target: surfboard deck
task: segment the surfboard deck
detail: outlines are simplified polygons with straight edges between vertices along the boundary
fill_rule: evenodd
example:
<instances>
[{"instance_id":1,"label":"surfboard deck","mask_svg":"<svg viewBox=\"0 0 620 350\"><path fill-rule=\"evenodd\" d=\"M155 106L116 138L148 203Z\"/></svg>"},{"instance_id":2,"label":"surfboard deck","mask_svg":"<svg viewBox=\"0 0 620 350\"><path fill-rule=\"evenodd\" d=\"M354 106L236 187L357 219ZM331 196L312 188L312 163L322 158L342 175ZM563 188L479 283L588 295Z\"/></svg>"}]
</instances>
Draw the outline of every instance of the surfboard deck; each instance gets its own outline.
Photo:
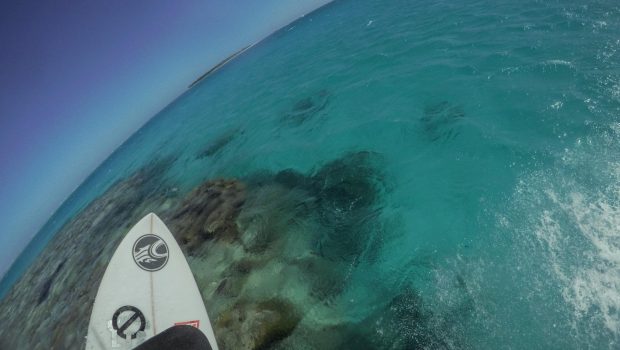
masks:
<instances>
[{"instance_id":1,"label":"surfboard deck","mask_svg":"<svg viewBox=\"0 0 620 350\"><path fill-rule=\"evenodd\" d=\"M91 315L86 342L86 350L121 349L132 349L148 339L175 325L184 324L194 326L204 333L213 349L218 350L213 330L200 293L183 253L165 224L155 214L150 213L138 222L127 234L118 247L108 265L100 284Z\"/></svg>"}]
</instances>

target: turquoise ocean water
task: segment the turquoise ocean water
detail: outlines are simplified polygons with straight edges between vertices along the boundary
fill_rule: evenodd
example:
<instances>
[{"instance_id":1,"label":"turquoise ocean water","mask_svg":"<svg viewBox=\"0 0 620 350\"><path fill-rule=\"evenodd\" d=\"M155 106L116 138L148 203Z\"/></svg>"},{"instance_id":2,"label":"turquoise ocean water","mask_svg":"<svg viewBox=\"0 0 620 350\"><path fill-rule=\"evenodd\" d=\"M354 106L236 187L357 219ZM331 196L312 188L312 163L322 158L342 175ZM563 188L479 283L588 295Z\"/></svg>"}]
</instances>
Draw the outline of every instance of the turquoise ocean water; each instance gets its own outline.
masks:
<instances>
[{"instance_id":1,"label":"turquoise ocean water","mask_svg":"<svg viewBox=\"0 0 620 350\"><path fill-rule=\"evenodd\" d=\"M275 172L290 168L306 173L348 152L369 151L378 155L386 185L380 204L380 224L367 239L381 242L379 253L357 256L347 272L348 286L336 302L350 320L359 320L404 288L413 287L425 308L430 311L427 322L446 348L497 349L503 348L532 349L620 348L620 5L614 1L420 1L338 0L278 31L170 104L105 161L55 214L5 278L2 288L6 291L62 225L116 181L125 178L155 158L170 156L176 160L165 176L183 192L212 177L240 177L266 170ZM197 157L206 146L219 139L226 144L212 157ZM380 326L371 337L383 336Z\"/></svg>"}]
</instances>

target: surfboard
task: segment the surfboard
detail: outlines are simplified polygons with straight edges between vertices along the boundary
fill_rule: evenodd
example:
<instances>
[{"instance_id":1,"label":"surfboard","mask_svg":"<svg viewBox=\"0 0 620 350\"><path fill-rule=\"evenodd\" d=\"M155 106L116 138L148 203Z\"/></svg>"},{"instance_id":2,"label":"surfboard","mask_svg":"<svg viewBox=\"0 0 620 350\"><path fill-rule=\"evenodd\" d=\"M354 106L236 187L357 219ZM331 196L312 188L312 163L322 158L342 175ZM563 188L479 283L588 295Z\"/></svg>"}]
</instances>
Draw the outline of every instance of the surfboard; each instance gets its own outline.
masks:
<instances>
[{"instance_id":1,"label":"surfboard","mask_svg":"<svg viewBox=\"0 0 620 350\"><path fill-rule=\"evenodd\" d=\"M176 325L191 325L203 332L214 350L218 348L208 315L200 293L183 253L165 224L155 214L150 213L138 222L127 234L118 247L108 265L100 284L91 314L86 341L86 350L121 349L132 349L152 337Z\"/></svg>"}]
</instances>

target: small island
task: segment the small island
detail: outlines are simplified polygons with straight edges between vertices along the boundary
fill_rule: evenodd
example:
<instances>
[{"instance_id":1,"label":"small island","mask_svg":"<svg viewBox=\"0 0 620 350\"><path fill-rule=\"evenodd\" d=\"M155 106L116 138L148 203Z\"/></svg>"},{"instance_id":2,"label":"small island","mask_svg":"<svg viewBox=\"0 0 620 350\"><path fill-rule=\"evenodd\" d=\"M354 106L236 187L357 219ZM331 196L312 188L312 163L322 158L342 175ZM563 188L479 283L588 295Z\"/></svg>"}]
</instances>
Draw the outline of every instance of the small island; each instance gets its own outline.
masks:
<instances>
[{"instance_id":1,"label":"small island","mask_svg":"<svg viewBox=\"0 0 620 350\"><path fill-rule=\"evenodd\" d=\"M223 60L218 63L198 78L188 86L188 89L193 87L201 81L214 73L228 63L255 45L256 44L250 44L230 55Z\"/></svg>"}]
</instances>

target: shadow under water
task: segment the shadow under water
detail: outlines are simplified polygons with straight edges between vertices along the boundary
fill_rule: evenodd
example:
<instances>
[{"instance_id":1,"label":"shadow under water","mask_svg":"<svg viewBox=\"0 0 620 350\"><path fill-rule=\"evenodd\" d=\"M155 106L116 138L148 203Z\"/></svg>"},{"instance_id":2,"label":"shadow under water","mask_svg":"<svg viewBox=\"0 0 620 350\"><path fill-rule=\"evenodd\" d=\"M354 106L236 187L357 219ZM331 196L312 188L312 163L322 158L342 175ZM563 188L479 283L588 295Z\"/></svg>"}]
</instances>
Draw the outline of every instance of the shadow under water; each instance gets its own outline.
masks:
<instances>
[{"instance_id":1,"label":"shadow under water","mask_svg":"<svg viewBox=\"0 0 620 350\"><path fill-rule=\"evenodd\" d=\"M225 132L220 135L209 143L196 155L196 159L201 159L215 156L217 154L222 150L240 134L244 134L244 131L239 129L233 129Z\"/></svg>"},{"instance_id":2,"label":"shadow under water","mask_svg":"<svg viewBox=\"0 0 620 350\"><path fill-rule=\"evenodd\" d=\"M282 118L283 123L293 126L299 126L316 117L325 109L328 104L330 96L329 92L326 90L321 90L317 92L301 99L294 103L290 110L286 112Z\"/></svg>"},{"instance_id":3,"label":"shadow under water","mask_svg":"<svg viewBox=\"0 0 620 350\"><path fill-rule=\"evenodd\" d=\"M420 119L424 133L432 141L450 141L459 135L459 131L456 124L465 117L465 114L462 107L457 105L453 105L446 101L443 101L439 103L428 105L424 108L423 115Z\"/></svg>"}]
</instances>

